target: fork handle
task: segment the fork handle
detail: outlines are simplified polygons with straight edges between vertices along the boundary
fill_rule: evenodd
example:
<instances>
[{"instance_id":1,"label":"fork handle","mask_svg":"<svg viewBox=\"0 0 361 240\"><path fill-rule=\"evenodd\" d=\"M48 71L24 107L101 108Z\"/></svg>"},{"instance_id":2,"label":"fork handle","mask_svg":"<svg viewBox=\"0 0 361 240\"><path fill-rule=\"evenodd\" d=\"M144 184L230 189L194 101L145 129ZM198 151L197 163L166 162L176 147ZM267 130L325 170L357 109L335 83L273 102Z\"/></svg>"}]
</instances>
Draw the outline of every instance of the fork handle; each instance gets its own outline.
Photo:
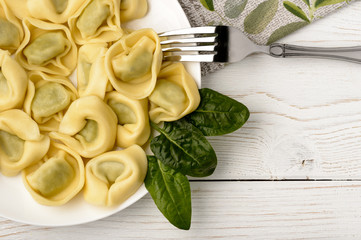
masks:
<instances>
[{"instance_id":1,"label":"fork handle","mask_svg":"<svg viewBox=\"0 0 361 240\"><path fill-rule=\"evenodd\" d=\"M294 45L274 43L269 46L269 54L274 57L281 57L285 58L294 57L303 57L318 58L322 58L340 60L348 61L357 63L361 63L361 46L349 47L337 47L333 48L321 47L307 47Z\"/></svg>"}]
</instances>

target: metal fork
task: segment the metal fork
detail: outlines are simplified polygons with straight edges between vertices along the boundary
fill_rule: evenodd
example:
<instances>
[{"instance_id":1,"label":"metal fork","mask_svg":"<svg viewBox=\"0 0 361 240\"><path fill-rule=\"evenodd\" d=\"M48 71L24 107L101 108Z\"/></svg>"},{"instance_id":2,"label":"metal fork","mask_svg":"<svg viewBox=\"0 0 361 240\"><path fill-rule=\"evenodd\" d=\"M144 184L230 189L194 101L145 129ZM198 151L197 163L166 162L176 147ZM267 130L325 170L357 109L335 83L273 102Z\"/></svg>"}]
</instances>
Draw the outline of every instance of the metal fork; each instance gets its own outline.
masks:
<instances>
[{"instance_id":1,"label":"metal fork","mask_svg":"<svg viewBox=\"0 0 361 240\"><path fill-rule=\"evenodd\" d=\"M239 30L233 27L227 26L209 26L205 27L199 27L170 31L159 34L162 40L161 43L165 61L198 62L236 62L241 60L253 53L259 52L268 54L273 57L283 58L294 57L307 57L333 59L348 61L352 62L361 63L361 46L349 47L325 48L321 47L308 47L285 44L278 43L274 43L268 46L263 46L257 45L250 40Z\"/></svg>"}]
</instances>

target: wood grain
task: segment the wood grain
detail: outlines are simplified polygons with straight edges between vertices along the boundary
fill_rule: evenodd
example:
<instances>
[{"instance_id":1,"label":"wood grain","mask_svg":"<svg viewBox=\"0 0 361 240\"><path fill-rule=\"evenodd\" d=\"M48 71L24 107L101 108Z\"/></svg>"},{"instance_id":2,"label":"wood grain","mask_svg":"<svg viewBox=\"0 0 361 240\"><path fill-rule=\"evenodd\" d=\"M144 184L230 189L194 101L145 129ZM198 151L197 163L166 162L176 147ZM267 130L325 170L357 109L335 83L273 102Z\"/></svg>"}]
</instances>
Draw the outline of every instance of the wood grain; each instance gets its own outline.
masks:
<instances>
[{"instance_id":1,"label":"wood grain","mask_svg":"<svg viewBox=\"0 0 361 240\"><path fill-rule=\"evenodd\" d=\"M224 69L203 79L203 86L217 90L242 102L248 106L251 112L251 118L243 128L231 135L209 138L217 153L219 161L215 174L204 182L192 182L193 206L193 218L191 231L180 231L171 226L159 212L148 195L126 210L100 221L77 226L62 228L51 228L31 226L0 218L0 240L35 239L39 240L118 239L264 239L361 239L361 175L361 66L356 64L327 60L305 59L276 59L263 55L253 55L239 63L228 66ZM347 7L313 24L282 40L284 42L314 46L342 46L361 45L361 1L355 1ZM321 179L325 180L350 179L354 181L266 181L273 179Z\"/></svg>"},{"instance_id":2,"label":"wood grain","mask_svg":"<svg viewBox=\"0 0 361 240\"><path fill-rule=\"evenodd\" d=\"M49 228L29 226L0 219L0 239L9 240L28 239L47 240L51 239L58 240L74 240L85 239L89 240L110 239L221 239L227 240L232 239L315 239L360 239L361 210L360 206L361 182L290 182L286 181L276 182L256 182L216 182L212 183L196 182L191 184L192 190L193 212L192 227L190 231L178 230L171 226L155 207L149 195L124 211L102 220L87 224L71 227Z\"/></svg>"},{"instance_id":3,"label":"wood grain","mask_svg":"<svg viewBox=\"0 0 361 240\"><path fill-rule=\"evenodd\" d=\"M238 100L248 106L251 112L251 116L248 122L241 130L229 135L210 139L221 161L212 179L346 179L361 178L361 66L357 64L332 60L316 59L277 59L264 55L258 54L249 57L241 62L227 66L226 68L209 76L202 80L202 86L212 88ZM361 2L356 2L328 17L308 26L283 40L288 43L319 46L340 46L361 45Z\"/></svg>"}]
</instances>

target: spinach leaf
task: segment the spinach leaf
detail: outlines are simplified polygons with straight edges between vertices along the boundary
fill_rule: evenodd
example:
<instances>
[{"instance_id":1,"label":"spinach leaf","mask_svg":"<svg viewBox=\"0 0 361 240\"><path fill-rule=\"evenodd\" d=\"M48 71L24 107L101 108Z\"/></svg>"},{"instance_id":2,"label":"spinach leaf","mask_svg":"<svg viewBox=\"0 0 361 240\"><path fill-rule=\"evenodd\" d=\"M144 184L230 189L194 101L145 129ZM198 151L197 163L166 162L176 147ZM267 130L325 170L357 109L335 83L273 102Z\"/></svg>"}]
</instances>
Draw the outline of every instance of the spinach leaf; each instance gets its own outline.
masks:
<instances>
[{"instance_id":1,"label":"spinach leaf","mask_svg":"<svg viewBox=\"0 0 361 240\"><path fill-rule=\"evenodd\" d=\"M215 152L210 144L200 130L184 119L173 122L165 122L163 129L151 122L152 127L158 131L160 135L152 139L150 146L153 153L162 163L186 175L197 177L203 177L211 175L215 170L217 163L217 158Z\"/></svg>"},{"instance_id":2,"label":"spinach leaf","mask_svg":"<svg viewBox=\"0 0 361 240\"><path fill-rule=\"evenodd\" d=\"M191 194L190 185L187 177L180 173L163 164L154 156L148 156L148 172L145 181L145 185L158 208L167 219L175 226L181 229L187 230L190 228L192 211L191 202Z\"/></svg>"},{"instance_id":3,"label":"spinach leaf","mask_svg":"<svg viewBox=\"0 0 361 240\"><path fill-rule=\"evenodd\" d=\"M217 136L230 133L238 129L243 126L248 119L250 115L249 111L246 106L240 103L233 99L219 93L213 90L206 88L200 90L201 101L199 106L196 111L186 116L186 119L196 127L206 136Z\"/></svg>"}]
</instances>

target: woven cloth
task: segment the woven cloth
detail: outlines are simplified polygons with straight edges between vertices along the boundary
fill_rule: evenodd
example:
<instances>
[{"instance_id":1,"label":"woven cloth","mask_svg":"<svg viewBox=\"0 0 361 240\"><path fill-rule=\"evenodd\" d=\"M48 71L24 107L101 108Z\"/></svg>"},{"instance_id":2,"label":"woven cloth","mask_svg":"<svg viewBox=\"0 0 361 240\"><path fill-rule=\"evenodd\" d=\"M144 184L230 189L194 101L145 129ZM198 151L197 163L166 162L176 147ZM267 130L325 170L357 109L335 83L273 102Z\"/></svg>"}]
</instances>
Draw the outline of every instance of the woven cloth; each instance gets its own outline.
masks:
<instances>
[{"instance_id":1,"label":"woven cloth","mask_svg":"<svg viewBox=\"0 0 361 240\"><path fill-rule=\"evenodd\" d=\"M192 26L223 25L228 25L236 27L239 29L254 42L261 45L267 45L323 17L337 9L349 4L350 0L291 0L287 1L277 0L187 0L178 0L187 15ZM202 64L202 74L205 75L223 67L222 64L210 63L212 64Z\"/></svg>"}]
</instances>

